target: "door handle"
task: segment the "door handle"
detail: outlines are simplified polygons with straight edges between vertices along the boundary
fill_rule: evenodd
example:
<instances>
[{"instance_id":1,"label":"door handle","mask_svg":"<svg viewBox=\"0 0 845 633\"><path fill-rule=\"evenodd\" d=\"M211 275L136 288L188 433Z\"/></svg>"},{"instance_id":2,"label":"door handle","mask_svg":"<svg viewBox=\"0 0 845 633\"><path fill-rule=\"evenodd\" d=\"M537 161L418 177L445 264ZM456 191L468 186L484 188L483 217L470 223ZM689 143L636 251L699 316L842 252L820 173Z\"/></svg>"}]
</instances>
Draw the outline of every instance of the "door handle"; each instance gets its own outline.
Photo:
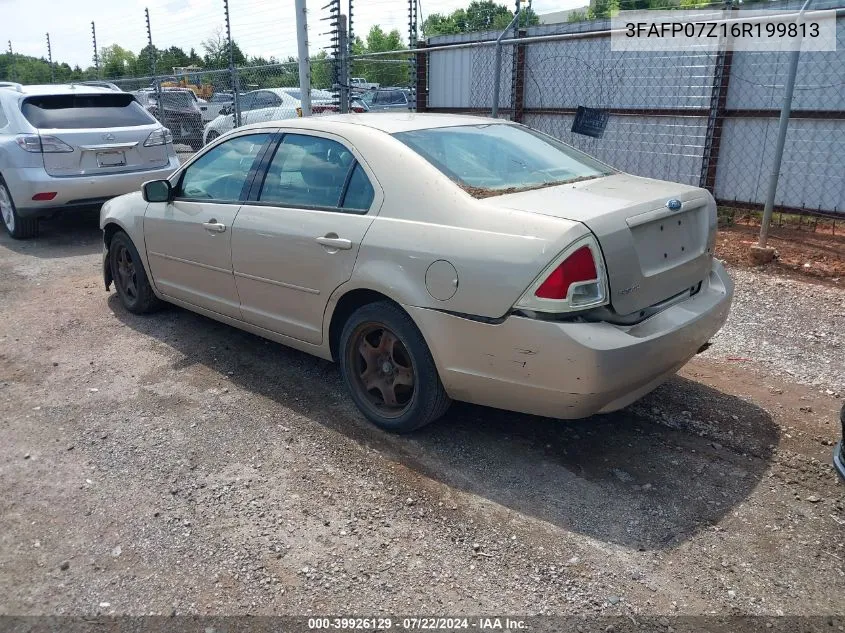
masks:
<instances>
[{"instance_id":1,"label":"door handle","mask_svg":"<svg viewBox=\"0 0 845 633\"><path fill-rule=\"evenodd\" d=\"M347 239L339 238L334 234L328 234L328 235L316 238L316 241L323 246L329 249L348 250L352 249L352 242Z\"/></svg>"},{"instance_id":2,"label":"door handle","mask_svg":"<svg viewBox=\"0 0 845 633\"><path fill-rule=\"evenodd\" d=\"M216 219L212 219L207 222L202 223L202 225L207 231L217 233L221 233L225 232L226 228L226 224L218 223Z\"/></svg>"}]
</instances>

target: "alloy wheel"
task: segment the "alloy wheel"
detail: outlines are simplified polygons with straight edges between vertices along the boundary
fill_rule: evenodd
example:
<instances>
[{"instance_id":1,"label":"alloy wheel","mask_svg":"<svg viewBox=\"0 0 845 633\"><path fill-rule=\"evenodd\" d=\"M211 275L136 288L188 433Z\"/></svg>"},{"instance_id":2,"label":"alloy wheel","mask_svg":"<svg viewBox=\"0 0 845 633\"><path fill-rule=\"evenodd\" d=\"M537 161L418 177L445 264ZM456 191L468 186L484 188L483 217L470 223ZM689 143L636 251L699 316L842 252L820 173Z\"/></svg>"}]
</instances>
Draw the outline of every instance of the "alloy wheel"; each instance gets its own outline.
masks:
<instances>
[{"instance_id":1,"label":"alloy wheel","mask_svg":"<svg viewBox=\"0 0 845 633\"><path fill-rule=\"evenodd\" d=\"M408 408L412 400L416 384L416 377L412 360L405 346L397 336L383 324L370 322L361 324L351 338L347 351L352 369L352 386L369 406L380 415L391 418L401 416Z\"/></svg>"},{"instance_id":2,"label":"alloy wheel","mask_svg":"<svg viewBox=\"0 0 845 633\"><path fill-rule=\"evenodd\" d=\"M2 214L3 221L5 225L10 233L14 232L15 226L15 221L11 198L5 185L0 184L0 214Z\"/></svg>"},{"instance_id":3,"label":"alloy wheel","mask_svg":"<svg viewBox=\"0 0 845 633\"><path fill-rule=\"evenodd\" d=\"M129 300L134 302L138 297L138 283L136 270L132 255L127 247L123 245L119 245L116 255L117 271L116 271L119 284L124 293Z\"/></svg>"}]
</instances>

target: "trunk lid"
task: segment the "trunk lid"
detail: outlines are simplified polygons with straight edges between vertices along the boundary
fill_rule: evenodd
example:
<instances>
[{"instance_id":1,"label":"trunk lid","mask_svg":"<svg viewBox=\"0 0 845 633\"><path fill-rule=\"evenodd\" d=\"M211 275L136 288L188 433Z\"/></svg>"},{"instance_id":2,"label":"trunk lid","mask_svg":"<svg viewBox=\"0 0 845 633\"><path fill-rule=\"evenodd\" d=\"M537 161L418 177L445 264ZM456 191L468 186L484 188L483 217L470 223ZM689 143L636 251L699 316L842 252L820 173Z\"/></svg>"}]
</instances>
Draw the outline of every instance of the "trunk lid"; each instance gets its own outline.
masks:
<instances>
[{"instance_id":1,"label":"trunk lid","mask_svg":"<svg viewBox=\"0 0 845 633\"><path fill-rule=\"evenodd\" d=\"M110 174L143 170L166 166L168 160L167 145L159 145L145 147L144 143L152 132L160 127L157 123L144 126L125 128L110 128L79 130L55 129L40 129L38 134L52 136L60 140L73 148L74 152L52 153L43 153L44 169L49 175L57 177Z\"/></svg>"},{"instance_id":2,"label":"trunk lid","mask_svg":"<svg viewBox=\"0 0 845 633\"><path fill-rule=\"evenodd\" d=\"M711 270L716 227L715 201L705 189L622 174L614 175L575 183L492 197L483 200L484 204L553 216L583 222L599 240L608 274L610 303L616 312L625 315L642 310L697 286ZM670 209L666 203L671 199L681 201L681 209Z\"/></svg>"}]
</instances>

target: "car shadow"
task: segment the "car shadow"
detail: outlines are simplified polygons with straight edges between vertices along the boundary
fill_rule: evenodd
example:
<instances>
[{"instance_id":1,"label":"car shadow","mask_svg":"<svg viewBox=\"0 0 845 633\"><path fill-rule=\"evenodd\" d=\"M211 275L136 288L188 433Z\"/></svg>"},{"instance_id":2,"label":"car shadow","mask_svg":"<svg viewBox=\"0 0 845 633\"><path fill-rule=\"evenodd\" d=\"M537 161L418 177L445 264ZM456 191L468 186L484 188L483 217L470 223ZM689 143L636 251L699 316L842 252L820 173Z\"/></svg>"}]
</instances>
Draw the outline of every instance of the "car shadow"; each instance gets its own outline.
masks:
<instances>
[{"instance_id":1,"label":"car shadow","mask_svg":"<svg viewBox=\"0 0 845 633\"><path fill-rule=\"evenodd\" d=\"M767 412L746 401L678 376L628 410L574 421L553 420L456 402L443 419L413 434L400 437L382 432L368 423L353 407L335 365L173 306L149 317L129 314L113 293L107 303L116 317L132 329L163 342L182 355L173 365L174 370L200 364L241 388L256 393L378 452L420 475L493 502L504 508L607 542L645 550L672 547L718 521L749 495L762 479L779 438L779 430Z\"/></svg>"},{"instance_id":2,"label":"car shadow","mask_svg":"<svg viewBox=\"0 0 845 633\"><path fill-rule=\"evenodd\" d=\"M12 239L0 224L0 245L14 252L39 258L61 258L92 254L102 250L102 232L99 226L99 210L75 211L40 220L38 237L21 240Z\"/></svg>"}]
</instances>

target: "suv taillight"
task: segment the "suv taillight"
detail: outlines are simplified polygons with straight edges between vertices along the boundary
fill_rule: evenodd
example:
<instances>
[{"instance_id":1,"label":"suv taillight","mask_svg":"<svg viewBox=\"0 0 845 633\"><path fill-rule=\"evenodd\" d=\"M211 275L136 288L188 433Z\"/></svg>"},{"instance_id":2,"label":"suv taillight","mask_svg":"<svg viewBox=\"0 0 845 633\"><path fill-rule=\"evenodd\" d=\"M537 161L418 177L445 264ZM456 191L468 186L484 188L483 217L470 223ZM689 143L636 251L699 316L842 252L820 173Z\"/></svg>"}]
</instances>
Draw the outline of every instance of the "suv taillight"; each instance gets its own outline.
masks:
<instances>
[{"instance_id":1,"label":"suv taillight","mask_svg":"<svg viewBox=\"0 0 845 633\"><path fill-rule=\"evenodd\" d=\"M516 309L524 309L538 312L557 313L577 311L605 305L607 301L607 281L601 252L597 242L591 234L577 240L566 249L561 254L534 282L515 305Z\"/></svg>"},{"instance_id":2,"label":"suv taillight","mask_svg":"<svg viewBox=\"0 0 845 633\"><path fill-rule=\"evenodd\" d=\"M146 147L165 145L172 143L173 141L172 135L169 129L161 127L157 129L150 133L150 134L143 144Z\"/></svg>"},{"instance_id":3,"label":"suv taillight","mask_svg":"<svg viewBox=\"0 0 845 633\"><path fill-rule=\"evenodd\" d=\"M15 138L17 145L29 153L72 153L75 149L54 136L28 135L20 135Z\"/></svg>"}]
</instances>

